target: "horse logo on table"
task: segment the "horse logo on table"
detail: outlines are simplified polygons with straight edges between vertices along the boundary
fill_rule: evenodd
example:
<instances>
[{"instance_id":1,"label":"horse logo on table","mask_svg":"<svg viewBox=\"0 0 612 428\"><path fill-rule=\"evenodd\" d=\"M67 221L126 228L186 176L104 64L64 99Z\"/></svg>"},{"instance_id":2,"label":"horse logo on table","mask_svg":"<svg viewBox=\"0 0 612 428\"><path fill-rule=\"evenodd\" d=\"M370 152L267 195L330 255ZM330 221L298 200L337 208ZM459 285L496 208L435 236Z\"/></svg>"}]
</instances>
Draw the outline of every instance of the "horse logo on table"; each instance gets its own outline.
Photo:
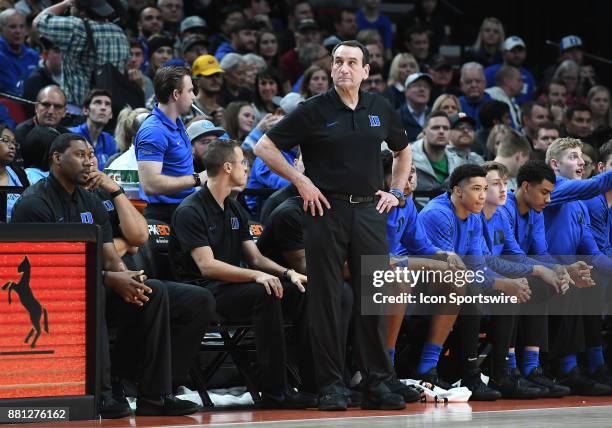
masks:
<instances>
[{"instance_id":1,"label":"horse logo on table","mask_svg":"<svg viewBox=\"0 0 612 428\"><path fill-rule=\"evenodd\" d=\"M12 302L12 292L14 291L19 297L21 303L29 315L32 326L30 331L25 338L24 343L29 343L31 338L30 348L35 348L37 341L41 334L41 317L43 322L42 326L45 332L49 334L48 325L48 320L47 311L35 297L30 286L30 275L31 267L27 255L18 266L17 271L22 274L21 279L16 283L12 281L8 281L2 286L2 290L8 291L8 300L9 306Z\"/></svg>"}]
</instances>

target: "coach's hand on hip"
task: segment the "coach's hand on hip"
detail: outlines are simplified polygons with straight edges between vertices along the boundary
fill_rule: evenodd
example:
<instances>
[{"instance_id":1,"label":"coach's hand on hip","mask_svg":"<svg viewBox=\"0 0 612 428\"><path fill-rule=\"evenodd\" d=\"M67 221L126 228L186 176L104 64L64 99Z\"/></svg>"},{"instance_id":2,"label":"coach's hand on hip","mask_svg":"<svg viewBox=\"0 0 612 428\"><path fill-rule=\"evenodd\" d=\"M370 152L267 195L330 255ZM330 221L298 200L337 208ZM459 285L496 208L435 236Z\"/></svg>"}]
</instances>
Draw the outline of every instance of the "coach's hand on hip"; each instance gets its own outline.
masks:
<instances>
[{"instance_id":1,"label":"coach's hand on hip","mask_svg":"<svg viewBox=\"0 0 612 428\"><path fill-rule=\"evenodd\" d=\"M324 205L328 210L331 207L328 201L325 197L306 175L302 175L299 180L295 183L300 195L304 201L303 207L304 211L310 211L311 215L315 216L317 212L322 217L324 213L323 208Z\"/></svg>"},{"instance_id":2,"label":"coach's hand on hip","mask_svg":"<svg viewBox=\"0 0 612 428\"><path fill-rule=\"evenodd\" d=\"M390 193L380 190L376 192L376 196L380 196L380 199L376 207L376 208L379 213L388 212L394 207L399 206L399 199L395 196Z\"/></svg>"}]
</instances>

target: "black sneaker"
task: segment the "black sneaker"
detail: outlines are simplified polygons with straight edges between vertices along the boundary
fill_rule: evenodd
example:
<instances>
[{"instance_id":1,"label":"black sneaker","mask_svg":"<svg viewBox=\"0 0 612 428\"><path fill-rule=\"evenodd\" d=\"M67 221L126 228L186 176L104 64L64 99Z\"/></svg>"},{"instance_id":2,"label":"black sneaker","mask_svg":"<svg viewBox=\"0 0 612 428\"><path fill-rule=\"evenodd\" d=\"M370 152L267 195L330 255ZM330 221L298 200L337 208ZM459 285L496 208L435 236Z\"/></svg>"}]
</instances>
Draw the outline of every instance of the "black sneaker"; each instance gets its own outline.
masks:
<instances>
[{"instance_id":1,"label":"black sneaker","mask_svg":"<svg viewBox=\"0 0 612 428\"><path fill-rule=\"evenodd\" d=\"M547 388L549 392L547 397L552 398L557 398L565 396L570 395L571 391L569 387L562 385L558 383L552 378L544 374L543 370L539 367L535 367L526 378L528 380L537 385L542 386Z\"/></svg>"},{"instance_id":2,"label":"black sneaker","mask_svg":"<svg viewBox=\"0 0 612 428\"><path fill-rule=\"evenodd\" d=\"M132 410L127 401L125 397L114 397L112 396L105 399L103 397L101 404L99 412L101 417L104 419L116 419L133 415L132 414Z\"/></svg>"},{"instance_id":3,"label":"black sneaker","mask_svg":"<svg viewBox=\"0 0 612 428\"><path fill-rule=\"evenodd\" d=\"M281 397L275 397L265 393L262 394L262 398L258 406L263 409L304 409L317 407L318 403L317 398L314 394L303 392L295 392L294 390L290 390Z\"/></svg>"},{"instance_id":4,"label":"black sneaker","mask_svg":"<svg viewBox=\"0 0 612 428\"><path fill-rule=\"evenodd\" d=\"M342 393L327 393L325 394L319 395L318 402L318 409L321 411L342 411L347 410L348 404L347 398L346 394Z\"/></svg>"},{"instance_id":5,"label":"black sneaker","mask_svg":"<svg viewBox=\"0 0 612 428\"><path fill-rule=\"evenodd\" d=\"M499 376L494 381L493 379L489 382L490 386L501 393L502 398L507 399L532 399L546 396L548 393L548 389L541 389L534 384L522 377L518 371L509 370L506 373Z\"/></svg>"},{"instance_id":6,"label":"black sneaker","mask_svg":"<svg viewBox=\"0 0 612 428\"><path fill-rule=\"evenodd\" d=\"M146 398L138 398L136 406L136 416L179 416L192 414L198 411L197 405L191 401L179 399L173 395L169 394L157 400Z\"/></svg>"},{"instance_id":7,"label":"black sneaker","mask_svg":"<svg viewBox=\"0 0 612 428\"><path fill-rule=\"evenodd\" d=\"M481 379L481 373L479 368L475 368L469 370L463 378L460 385L467 387L472 393L468 401L494 401L501 398L501 393L483 383Z\"/></svg>"},{"instance_id":8,"label":"black sneaker","mask_svg":"<svg viewBox=\"0 0 612 428\"><path fill-rule=\"evenodd\" d=\"M426 372L422 374L416 374L416 378L436 386L443 389L448 390L452 388L452 385L440 378L437 372L437 367L433 367Z\"/></svg>"},{"instance_id":9,"label":"black sneaker","mask_svg":"<svg viewBox=\"0 0 612 428\"><path fill-rule=\"evenodd\" d=\"M598 383L604 384L612 387L612 374L606 364L604 364L598 369L593 373L588 376L591 379Z\"/></svg>"},{"instance_id":10,"label":"black sneaker","mask_svg":"<svg viewBox=\"0 0 612 428\"><path fill-rule=\"evenodd\" d=\"M421 393L418 389L411 385L406 385L399 380L394 374L391 379L385 383L391 392L402 396L405 402L406 403L419 401L421 398Z\"/></svg>"},{"instance_id":11,"label":"black sneaker","mask_svg":"<svg viewBox=\"0 0 612 428\"><path fill-rule=\"evenodd\" d=\"M375 392L367 390L364 390L362 394L362 399L361 408L364 410L402 410L406 407L404 399L401 395L391 392Z\"/></svg>"},{"instance_id":12,"label":"black sneaker","mask_svg":"<svg viewBox=\"0 0 612 428\"><path fill-rule=\"evenodd\" d=\"M347 399L347 403L348 407L360 407L362 399L362 393L359 391L355 389L351 388L346 388L345 393L345 395Z\"/></svg>"},{"instance_id":13,"label":"black sneaker","mask_svg":"<svg viewBox=\"0 0 612 428\"><path fill-rule=\"evenodd\" d=\"M590 378L583 375L578 367L576 367L559 379L559 383L570 388L572 395L599 396L612 394L612 387L609 385L600 383Z\"/></svg>"}]
</instances>

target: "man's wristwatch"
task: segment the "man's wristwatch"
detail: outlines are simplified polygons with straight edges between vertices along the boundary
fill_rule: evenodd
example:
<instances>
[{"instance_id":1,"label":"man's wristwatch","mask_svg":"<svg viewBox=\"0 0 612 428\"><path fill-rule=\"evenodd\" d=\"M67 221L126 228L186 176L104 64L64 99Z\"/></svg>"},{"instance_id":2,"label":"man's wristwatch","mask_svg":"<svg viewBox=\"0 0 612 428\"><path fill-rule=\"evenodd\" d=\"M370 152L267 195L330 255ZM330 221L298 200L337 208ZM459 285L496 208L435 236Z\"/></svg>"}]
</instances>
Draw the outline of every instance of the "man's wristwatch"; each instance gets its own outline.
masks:
<instances>
[{"instance_id":1,"label":"man's wristwatch","mask_svg":"<svg viewBox=\"0 0 612 428\"><path fill-rule=\"evenodd\" d=\"M406 203L406 197L402 191L398 189L390 189L389 193L396 197L398 199L399 203L399 207L404 207Z\"/></svg>"},{"instance_id":2,"label":"man's wristwatch","mask_svg":"<svg viewBox=\"0 0 612 428\"><path fill-rule=\"evenodd\" d=\"M195 183L194 187L198 187L201 186L201 181L200 177L198 173L193 173L193 177L195 181Z\"/></svg>"},{"instance_id":3,"label":"man's wristwatch","mask_svg":"<svg viewBox=\"0 0 612 428\"><path fill-rule=\"evenodd\" d=\"M289 279L289 273L290 271L294 271L295 270L289 268L287 269L283 272L283 278L285 279Z\"/></svg>"},{"instance_id":4,"label":"man's wristwatch","mask_svg":"<svg viewBox=\"0 0 612 428\"><path fill-rule=\"evenodd\" d=\"M111 193L110 194L111 199L113 199L117 197L122 194L125 194L125 191L120 185L119 189Z\"/></svg>"}]
</instances>

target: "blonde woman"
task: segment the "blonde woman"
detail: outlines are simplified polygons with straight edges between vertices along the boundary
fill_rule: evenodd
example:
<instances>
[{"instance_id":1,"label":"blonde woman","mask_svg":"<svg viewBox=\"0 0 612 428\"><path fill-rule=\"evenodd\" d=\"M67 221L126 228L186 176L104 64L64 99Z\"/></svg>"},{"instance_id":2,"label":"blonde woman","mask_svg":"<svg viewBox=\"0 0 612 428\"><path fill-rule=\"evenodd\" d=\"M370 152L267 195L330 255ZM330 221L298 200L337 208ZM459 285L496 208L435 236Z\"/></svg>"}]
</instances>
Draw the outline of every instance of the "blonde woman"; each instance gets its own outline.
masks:
<instances>
[{"instance_id":1,"label":"blonde woman","mask_svg":"<svg viewBox=\"0 0 612 428\"><path fill-rule=\"evenodd\" d=\"M591 110L592 114L592 126L593 130L597 130L599 128L612 128L612 113L610 107L610 92L606 87L599 85L591 87L587 95L587 104Z\"/></svg>"},{"instance_id":2,"label":"blonde woman","mask_svg":"<svg viewBox=\"0 0 612 428\"><path fill-rule=\"evenodd\" d=\"M404 84L406 79L409 75L419 71L419 67L417 62L413 55L408 53L398 53L393 59L390 66L389 75L387 85L388 86L387 95L395 108L399 108L405 101L404 90Z\"/></svg>"},{"instance_id":3,"label":"blonde woman","mask_svg":"<svg viewBox=\"0 0 612 428\"><path fill-rule=\"evenodd\" d=\"M475 61L483 65L483 67L487 67L491 65L503 63L502 50L503 41L505 40L505 33L503 25L500 20L494 17L486 17L482 23L478 35L474 44L468 53L468 59L463 62L471 61Z\"/></svg>"},{"instance_id":4,"label":"blonde woman","mask_svg":"<svg viewBox=\"0 0 612 428\"><path fill-rule=\"evenodd\" d=\"M438 96L434 102L432 107L432 111L440 110L445 112L449 117L457 114L462 111L461 106L459 99L455 95L449 94L443 94Z\"/></svg>"}]
</instances>

